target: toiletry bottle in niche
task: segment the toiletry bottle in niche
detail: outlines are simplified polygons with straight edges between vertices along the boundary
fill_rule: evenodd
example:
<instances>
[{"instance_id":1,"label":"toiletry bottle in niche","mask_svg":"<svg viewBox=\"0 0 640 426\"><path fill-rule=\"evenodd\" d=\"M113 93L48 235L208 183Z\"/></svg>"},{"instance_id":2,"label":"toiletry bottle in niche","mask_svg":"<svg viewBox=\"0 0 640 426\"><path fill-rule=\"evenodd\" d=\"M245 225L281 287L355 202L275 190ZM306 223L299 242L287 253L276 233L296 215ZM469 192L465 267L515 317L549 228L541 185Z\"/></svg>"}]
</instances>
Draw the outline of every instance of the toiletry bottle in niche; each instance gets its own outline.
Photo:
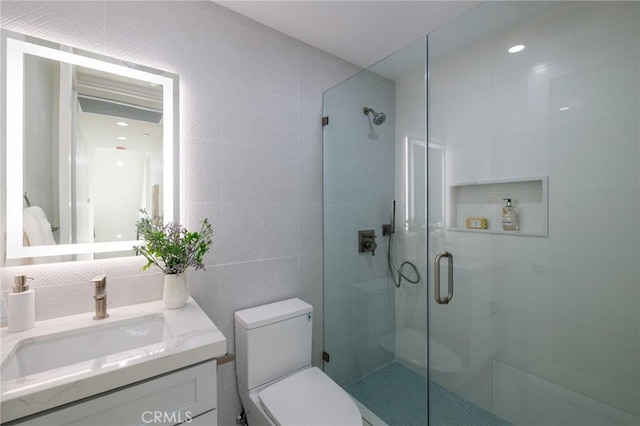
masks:
<instances>
[{"instance_id":1,"label":"toiletry bottle in niche","mask_svg":"<svg viewBox=\"0 0 640 426\"><path fill-rule=\"evenodd\" d=\"M29 289L26 279L34 279L23 275L13 277L14 281L13 292L9 294L7 302L8 304L8 332L19 332L33 328L35 324L35 296L34 291Z\"/></svg>"},{"instance_id":2,"label":"toiletry bottle in niche","mask_svg":"<svg viewBox=\"0 0 640 426\"><path fill-rule=\"evenodd\" d=\"M517 211L512 205L510 198L505 198L506 204L502 210L502 224L503 230L508 231L515 231L519 230L518 215Z\"/></svg>"}]
</instances>

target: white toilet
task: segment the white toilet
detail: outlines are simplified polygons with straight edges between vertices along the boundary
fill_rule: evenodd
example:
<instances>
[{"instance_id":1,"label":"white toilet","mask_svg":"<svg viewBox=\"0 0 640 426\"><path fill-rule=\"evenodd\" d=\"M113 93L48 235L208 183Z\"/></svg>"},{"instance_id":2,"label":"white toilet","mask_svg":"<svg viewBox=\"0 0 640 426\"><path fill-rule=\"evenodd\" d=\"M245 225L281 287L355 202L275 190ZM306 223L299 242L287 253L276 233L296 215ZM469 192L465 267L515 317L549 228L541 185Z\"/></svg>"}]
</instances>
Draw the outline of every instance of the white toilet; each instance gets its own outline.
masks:
<instances>
[{"instance_id":1,"label":"white toilet","mask_svg":"<svg viewBox=\"0 0 640 426\"><path fill-rule=\"evenodd\" d=\"M363 422L359 410L349 395L319 369L311 366L312 324L312 306L296 298L235 312L236 372L239 392L244 408L249 426L302 426L343 426L362 426Z\"/></svg>"}]
</instances>

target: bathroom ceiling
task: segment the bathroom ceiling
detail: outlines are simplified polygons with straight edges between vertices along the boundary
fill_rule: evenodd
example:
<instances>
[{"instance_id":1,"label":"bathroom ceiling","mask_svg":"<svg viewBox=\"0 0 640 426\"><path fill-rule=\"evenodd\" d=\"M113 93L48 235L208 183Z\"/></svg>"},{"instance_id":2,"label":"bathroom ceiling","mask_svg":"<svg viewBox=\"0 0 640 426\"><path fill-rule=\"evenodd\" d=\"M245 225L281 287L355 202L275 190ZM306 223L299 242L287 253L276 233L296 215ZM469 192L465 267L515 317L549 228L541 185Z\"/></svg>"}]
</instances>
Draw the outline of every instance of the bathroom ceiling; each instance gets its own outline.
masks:
<instances>
[{"instance_id":1,"label":"bathroom ceiling","mask_svg":"<svg viewBox=\"0 0 640 426\"><path fill-rule=\"evenodd\" d=\"M221 5L286 34L362 67L367 67L400 49L477 5L483 1L460 1L456 0L440 1L372 1L368 0L352 1L333 1L327 0L297 1L264 0L258 1L229 0L217 2Z\"/></svg>"}]
</instances>

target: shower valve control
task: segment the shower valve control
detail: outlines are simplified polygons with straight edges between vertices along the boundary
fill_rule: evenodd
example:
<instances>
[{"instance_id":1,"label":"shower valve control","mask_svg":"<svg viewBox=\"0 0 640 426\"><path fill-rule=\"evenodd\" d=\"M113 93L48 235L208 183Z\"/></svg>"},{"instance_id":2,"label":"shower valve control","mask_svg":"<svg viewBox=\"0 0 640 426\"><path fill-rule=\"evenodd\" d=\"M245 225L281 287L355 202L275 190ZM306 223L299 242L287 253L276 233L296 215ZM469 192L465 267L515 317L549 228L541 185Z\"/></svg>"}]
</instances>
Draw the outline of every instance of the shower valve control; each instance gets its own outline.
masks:
<instances>
[{"instance_id":1,"label":"shower valve control","mask_svg":"<svg viewBox=\"0 0 640 426\"><path fill-rule=\"evenodd\" d=\"M370 252L375 256L375 251L377 247L377 243L375 241L376 237L375 230L371 229L372 230L358 230L358 241L359 253L363 253Z\"/></svg>"}]
</instances>

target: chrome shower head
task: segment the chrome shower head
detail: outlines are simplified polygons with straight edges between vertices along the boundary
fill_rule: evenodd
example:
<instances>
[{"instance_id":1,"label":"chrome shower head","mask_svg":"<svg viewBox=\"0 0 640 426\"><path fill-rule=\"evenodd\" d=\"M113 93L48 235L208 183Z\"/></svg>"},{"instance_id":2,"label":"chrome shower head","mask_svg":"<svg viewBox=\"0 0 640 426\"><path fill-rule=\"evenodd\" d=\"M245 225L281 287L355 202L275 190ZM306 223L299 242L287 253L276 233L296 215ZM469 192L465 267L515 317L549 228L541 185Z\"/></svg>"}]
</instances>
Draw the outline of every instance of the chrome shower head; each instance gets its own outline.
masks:
<instances>
[{"instance_id":1,"label":"chrome shower head","mask_svg":"<svg viewBox=\"0 0 640 426\"><path fill-rule=\"evenodd\" d=\"M377 113L372 109L365 106L364 108L363 106L363 111L364 115L369 115L369 113L372 113L373 115L372 121L374 125L380 125L385 122L386 118L386 116L384 112Z\"/></svg>"},{"instance_id":2,"label":"chrome shower head","mask_svg":"<svg viewBox=\"0 0 640 426\"><path fill-rule=\"evenodd\" d=\"M376 125L380 125L385 122L386 118L386 115L382 112L380 113L374 114L373 123Z\"/></svg>"}]
</instances>

